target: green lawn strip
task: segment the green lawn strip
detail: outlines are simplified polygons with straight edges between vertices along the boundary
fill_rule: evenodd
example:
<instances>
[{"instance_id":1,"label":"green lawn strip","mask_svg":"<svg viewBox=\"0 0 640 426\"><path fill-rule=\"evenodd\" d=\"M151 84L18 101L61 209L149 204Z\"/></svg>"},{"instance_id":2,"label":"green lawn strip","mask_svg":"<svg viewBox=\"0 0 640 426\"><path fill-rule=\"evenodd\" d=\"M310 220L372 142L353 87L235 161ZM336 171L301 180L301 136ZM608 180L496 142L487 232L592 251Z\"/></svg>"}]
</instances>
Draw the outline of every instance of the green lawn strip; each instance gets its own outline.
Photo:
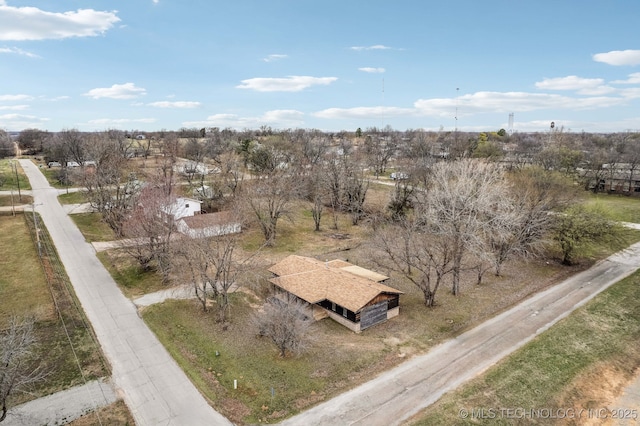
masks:
<instances>
[{"instance_id":1,"label":"green lawn strip","mask_svg":"<svg viewBox=\"0 0 640 426\"><path fill-rule=\"evenodd\" d=\"M82 191L77 191L73 192L62 194L58 197L60 203L64 205L65 204L78 204L87 203L88 201L86 192Z\"/></svg>"},{"instance_id":2,"label":"green lawn strip","mask_svg":"<svg viewBox=\"0 0 640 426\"><path fill-rule=\"evenodd\" d=\"M621 237L619 241L615 241L610 244L598 244L586 245L579 250L579 257L585 260L595 261L606 258L612 254L625 248L639 241L640 241L640 230L630 229L626 229Z\"/></svg>"},{"instance_id":3,"label":"green lawn strip","mask_svg":"<svg viewBox=\"0 0 640 426\"><path fill-rule=\"evenodd\" d=\"M598 363L606 362L625 363L629 377L640 364L640 355L636 347L640 334L640 300L637 296L640 279L640 271L612 286L587 304L482 375L456 391L448 394L435 404L424 411L411 425L468 424L486 424L486 420L468 418L462 419L459 414L462 409L470 414L472 410L510 408L540 409L593 408L559 406L559 402L570 389L574 380ZM515 419L502 418L498 415L489 422L493 424L513 424ZM523 419L522 423L548 423L549 419L533 419Z\"/></svg>"},{"instance_id":4,"label":"green lawn strip","mask_svg":"<svg viewBox=\"0 0 640 426\"><path fill-rule=\"evenodd\" d=\"M0 181L2 184L0 190L15 190L17 194L18 189L23 190L30 190L31 188L29 181L17 160L2 159L0 162ZM17 171L17 182L16 179L16 169Z\"/></svg>"},{"instance_id":5,"label":"green lawn strip","mask_svg":"<svg viewBox=\"0 0 640 426\"><path fill-rule=\"evenodd\" d=\"M590 194L586 199L585 203L588 205L598 206L602 206L604 211L610 219L625 222L640 223L640 197L635 197L613 194Z\"/></svg>"},{"instance_id":6,"label":"green lawn strip","mask_svg":"<svg viewBox=\"0 0 640 426\"><path fill-rule=\"evenodd\" d=\"M331 355L333 348L318 342L308 354L295 358L280 358L275 347L265 338L259 338L249 323L249 315L253 310L245 299L246 295L233 294L232 323L225 332L215 321L215 312L203 313L193 301L169 301L143 310L143 318L191 379L216 409L236 423L271 422L293 414L314 403L333 395L338 387L348 385L350 377L365 369L377 358L385 356L379 351L349 351L348 356L342 353ZM351 332L329 321L314 324L316 334L325 332L342 334ZM237 379L237 389L233 388Z\"/></svg>"},{"instance_id":7,"label":"green lawn strip","mask_svg":"<svg viewBox=\"0 0 640 426\"><path fill-rule=\"evenodd\" d=\"M88 242L107 241L112 241L116 239L114 232L102 219L100 213L77 213L70 216L77 226Z\"/></svg>"},{"instance_id":8,"label":"green lawn strip","mask_svg":"<svg viewBox=\"0 0 640 426\"><path fill-rule=\"evenodd\" d=\"M44 255L44 263L40 263L34 243L28 229L33 226L31 214L14 216L0 216L0 268L3 272L0 276L0 323L5 324L10 315L27 316L34 316L36 323L35 331L38 341L37 352L44 355L40 358L48 375L45 381L36 384L29 393L17 394L12 397L10 403L15 405L74 386L84 383L84 379L91 380L109 375L99 348L86 324L86 319L75 298L63 268L46 230L40 220L41 234L41 242ZM66 330L55 308L53 296L62 313L62 317ZM47 275L52 281L51 288L47 282ZM78 368L78 362L82 368L82 373Z\"/></svg>"},{"instance_id":9,"label":"green lawn strip","mask_svg":"<svg viewBox=\"0 0 640 426\"><path fill-rule=\"evenodd\" d=\"M39 319L53 319L54 312L44 273L39 261L34 245L25 222L25 216L21 213L15 216L0 216L0 268L1 272L0 277L0 323L5 324L11 315L28 316L33 315Z\"/></svg>"},{"instance_id":10,"label":"green lawn strip","mask_svg":"<svg viewBox=\"0 0 640 426\"><path fill-rule=\"evenodd\" d=\"M143 271L133 259L124 253L118 250L111 250L109 251L101 252L97 254L98 258L107 269L126 297L133 298L157 291L167 289L166 285L162 284L158 274L153 270Z\"/></svg>"},{"instance_id":11,"label":"green lawn strip","mask_svg":"<svg viewBox=\"0 0 640 426\"><path fill-rule=\"evenodd\" d=\"M65 185L60 182L59 178L64 169L59 167L55 167L49 168L45 166L43 168L41 165L40 169L52 187L60 189L64 189L68 188L68 185Z\"/></svg>"}]
</instances>

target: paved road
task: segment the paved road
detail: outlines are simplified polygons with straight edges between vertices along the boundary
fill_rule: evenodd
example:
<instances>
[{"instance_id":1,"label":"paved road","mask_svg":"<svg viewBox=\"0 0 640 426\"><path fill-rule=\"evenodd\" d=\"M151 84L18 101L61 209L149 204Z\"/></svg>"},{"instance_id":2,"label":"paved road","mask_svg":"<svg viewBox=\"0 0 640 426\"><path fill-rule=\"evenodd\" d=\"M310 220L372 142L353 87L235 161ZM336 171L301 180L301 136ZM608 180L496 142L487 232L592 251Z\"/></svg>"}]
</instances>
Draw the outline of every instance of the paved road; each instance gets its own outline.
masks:
<instances>
[{"instance_id":1,"label":"paved road","mask_svg":"<svg viewBox=\"0 0 640 426\"><path fill-rule=\"evenodd\" d=\"M606 288L640 268L640 242L626 250L598 263L594 267L524 301L518 305L463 334L434 348L425 355L417 357L379 376L371 381L283 422L282 425L398 425L425 407L435 402L445 393L452 390L481 373L507 355L519 348Z\"/></svg>"},{"instance_id":2,"label":"paved road","mask_svg":"<svg viewBox=\"0 0 640 426\"><path fill-rule=\"evenodd\" d=\"M74 420L98 408L106 406L117 401L117 395L109 381L97 380L83 385L74 387L45 397L34 400L10 409L9 413L2 425L8 426L56 425Z\"/></svg>"},{"instance_id":3,"label":"paved road","mask_svg":"<svg viewBox=\"0 0 640 426\"><path fill-rule=\"evenodd\" d=\"M50 186L38 168L30 160L19 160L30 181L37 211L41 216L52 238L78 297L94 329L105 354L112 366L112 381L122 394L138 425L231 425L229 421L212 409L153 334L139 317L133 303L123 296L112 278L97 258L93 247L85 241L79 230L67 215L57 199L58 191Z\"/></svg>"}]
</instances>

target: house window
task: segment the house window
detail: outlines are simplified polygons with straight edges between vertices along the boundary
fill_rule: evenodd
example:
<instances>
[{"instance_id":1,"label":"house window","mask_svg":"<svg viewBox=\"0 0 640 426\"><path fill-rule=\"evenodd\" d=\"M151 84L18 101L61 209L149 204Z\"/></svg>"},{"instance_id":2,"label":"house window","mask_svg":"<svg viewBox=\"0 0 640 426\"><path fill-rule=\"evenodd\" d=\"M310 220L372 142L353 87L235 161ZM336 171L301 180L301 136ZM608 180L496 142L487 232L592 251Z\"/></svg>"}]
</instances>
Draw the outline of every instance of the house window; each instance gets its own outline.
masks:
<instances>
[{"instance_id":1,"label":"house window","mask_svg":"<svg viewBox=\"0 0 640 426\"><path fill-rule=\"evenodd\" d=\"M187 202L185 205L185 208L189 208L189 204Z\"/></svg>"},{"instance_id":2,"label":"house window","mask_svg":"<svg viewBox=\"0 0 640 426\"><path fill-rule=\"evenodd\" d=\"M347 317L348 310L345 308L343 308L343 315L346 319Z\"/></svg>"},{"instance_id":3,"label":"house window","mask_svg":"<svg viewBox=\"0 0 640 426\"><path fill-rule=\"evenodd\" d=\"M333 302L331 302L331 310L335 312L336 310L336 304Z\"/></svg>"}]
</instances>

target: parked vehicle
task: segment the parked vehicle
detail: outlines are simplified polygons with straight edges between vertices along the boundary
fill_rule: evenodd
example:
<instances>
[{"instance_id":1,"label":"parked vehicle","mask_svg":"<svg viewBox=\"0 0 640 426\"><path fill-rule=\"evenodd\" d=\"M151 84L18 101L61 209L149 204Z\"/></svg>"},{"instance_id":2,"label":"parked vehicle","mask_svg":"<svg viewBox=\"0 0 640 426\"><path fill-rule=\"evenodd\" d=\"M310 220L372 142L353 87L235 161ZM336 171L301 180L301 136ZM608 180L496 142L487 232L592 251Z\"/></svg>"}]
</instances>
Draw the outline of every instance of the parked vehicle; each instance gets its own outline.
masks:
<instances>
[{"instance_id":1,"label":"parked vehicle","mask_svg":"<svg viewBox=\"0 0 640 426\"><path fill-rule=\"evenodd\" d=\"M405 180L409 178L409 176L407 173L399 172L392 172L390 176L392 180Z\"/></svg>"}]
</instances>

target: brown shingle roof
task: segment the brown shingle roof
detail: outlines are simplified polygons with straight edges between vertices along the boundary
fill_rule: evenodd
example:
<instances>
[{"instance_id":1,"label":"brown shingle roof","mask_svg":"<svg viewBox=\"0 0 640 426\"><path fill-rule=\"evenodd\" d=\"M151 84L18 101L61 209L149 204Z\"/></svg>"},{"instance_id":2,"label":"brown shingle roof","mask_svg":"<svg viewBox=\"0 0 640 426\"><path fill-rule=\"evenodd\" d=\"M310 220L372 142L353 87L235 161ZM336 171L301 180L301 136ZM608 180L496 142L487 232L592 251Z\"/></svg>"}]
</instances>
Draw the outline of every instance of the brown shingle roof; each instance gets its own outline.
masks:
<instances>
[{"instance_id":1,"label":"brown shingle roof","mask_svg":"<svg viewBox=\"0 0 640 426\"><path fill-rule=\"evenodd\" d=\"M235 223L232 212L228 211L222 211L222 212L203 214L193 215L195 216L183 217L182 220L187 224L190 229L201 229L217 225L223 225Z\"/></svg>"},{"instance_id":2,"label":"brown shingle roof","mask_svg":"<svg viewBox=\"0 0 640 426\"><path fill-rule=\"evenodd\" d=\"M370 276L387 277L359 267L358 274L351 271L355 265L342 261L322 262L318 260L301 256L291 255L268 270L279 276L270 280L274 284L310 303L317 303L326 299L357 313L380 293L403 294L398 290L365 277L362 271L368 271Z\"/></svg>"}]
</instances>

